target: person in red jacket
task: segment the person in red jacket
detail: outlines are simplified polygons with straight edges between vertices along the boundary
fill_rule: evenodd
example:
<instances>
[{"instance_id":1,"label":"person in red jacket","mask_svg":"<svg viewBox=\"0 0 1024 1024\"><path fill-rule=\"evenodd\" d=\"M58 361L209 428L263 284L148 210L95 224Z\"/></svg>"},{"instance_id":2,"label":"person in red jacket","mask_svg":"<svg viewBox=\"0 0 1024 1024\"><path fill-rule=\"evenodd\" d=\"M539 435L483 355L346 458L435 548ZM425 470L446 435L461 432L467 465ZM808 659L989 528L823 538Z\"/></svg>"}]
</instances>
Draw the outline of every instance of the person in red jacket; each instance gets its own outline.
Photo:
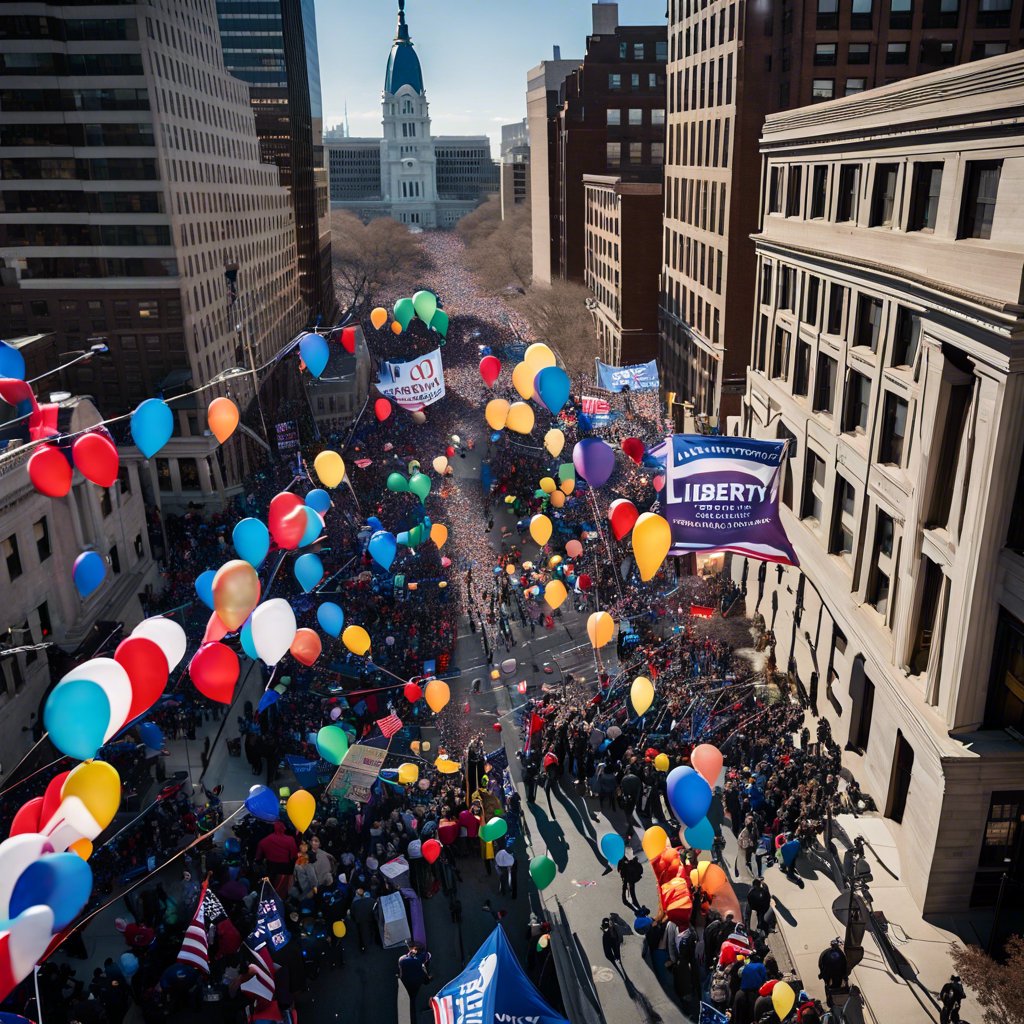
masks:
<instances>
[{"instance_id":1,"label":"person in red jacket","mask_svg":"<svg viewBox=\"0 0 1024 1024\"><path fill-rule=\"evenodd\" d=\"M267 864L267 874L271 877L275 889L282 899L286 898L291 885L293 870L298 851L294 837L286 833L285 823L280 820L273 822L273 832L260 840L256 848L256 860L264 859Z\"/></svg>"}]
</instances>

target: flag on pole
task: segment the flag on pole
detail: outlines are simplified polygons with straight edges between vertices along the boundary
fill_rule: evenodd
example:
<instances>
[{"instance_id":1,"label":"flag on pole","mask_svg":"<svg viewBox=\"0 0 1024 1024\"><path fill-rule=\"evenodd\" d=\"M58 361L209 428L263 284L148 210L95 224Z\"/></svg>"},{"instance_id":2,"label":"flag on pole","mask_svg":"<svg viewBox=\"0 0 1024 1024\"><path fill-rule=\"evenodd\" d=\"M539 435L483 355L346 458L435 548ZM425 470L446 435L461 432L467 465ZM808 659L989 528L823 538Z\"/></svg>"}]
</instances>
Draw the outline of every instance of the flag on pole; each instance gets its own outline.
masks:
<instances>
[{"instance_id":1,"label":"flag on pole","mask_svg":"<svg viewBox=\"0 0 1024 1024\"><path fill-rule=\"evenodd\" d=\"M257 1009L273 1000L276 992L275 969L271 956L269 945L265 944L259 949L254 951L246 947L254 973L240 985L240 989L254 999Z\"/></svg>"},{"instance_id":2,"label":"flag on pole","mask_svg":"<svg viewBox=\"0 0 1024 1024\"><path fill-rule=\"evenodd\" d=\"M277 951L287 944L291 937L285 923L284 909L278 895L268 880L264 879L261 888L255 925L253 930L247 937L246 941L250 949L257 950L268 943L272 951Z\"/></svg>"},{"instance_id":3,"label":"flag on pole","mask_svg":"<svg viewBox=\"0 0 1024 1024\"><path fill-rule=\"evenodd\" d=\"M206 901L208 886L208 881L203 883L197 908L193 917L186 931L182 946L177 957L177 962L192 965L208 976L210 972L209 949L206 931Z\"/></svg>"},{"instance_id":4,"label":"flag on pole","mask_svg":"<svg viewBox=\"0 0 1024 1024\"><path fill-rule=\"evenodd\" d=\"M403 723L394 712L375 722L385 737L389 739L397 733L403 728Z\"/></svg>"}]
</instances>

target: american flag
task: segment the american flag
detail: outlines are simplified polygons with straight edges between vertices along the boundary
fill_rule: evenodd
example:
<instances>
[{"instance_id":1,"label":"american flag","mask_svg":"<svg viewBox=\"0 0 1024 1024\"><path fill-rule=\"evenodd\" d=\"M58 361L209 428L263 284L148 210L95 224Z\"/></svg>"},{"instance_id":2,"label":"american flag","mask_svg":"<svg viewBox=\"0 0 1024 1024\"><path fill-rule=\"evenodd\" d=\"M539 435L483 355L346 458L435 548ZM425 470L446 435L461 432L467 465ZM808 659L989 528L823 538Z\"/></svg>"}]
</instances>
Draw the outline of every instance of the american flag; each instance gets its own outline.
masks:
<instances>
[{"instance_id":1,"label":"american flag","mask_svg":"<svg viewBox=\"0 0 1024 1024\"><path fill-rule=\"evenodd\" d=\"M397 733L403 728L403 723L394 712L375 722L385 737L389 739Z\"/></svg>"},{"instance_id":2,"label":"american flag","mask_svg":"<svg viewBox=\"0 0 1024 1024\"><path fill-rule=\"evenodd\" d=\"M705 1002L701 1002L698 1024L728 1024L729 1019L725 1013L723 1013Z\"/></svg>"},{"instance_id":3,"label":"american flag","mask_svg":"<svg viewBox=\"0 0 1024 1024\"><path fill-rule=\"evenodd\" d=\"M240 985L241 990L245 992L254 999L256 1007L258 1008L272 1001L276 993L275 968L270 953L269 946L265 944L255 952L247 947L254 973Z\"/></svg>"},{"instance_id":4,"label":"american flag","mask_svg":"<svg viewBox=\"0 0 1024 1024\"><path fill-rule=\"evenodd\" d=\"M200 895L199 903L192 920L187 928L181 949L177 957L177 962L192 965L208 976L210 972L209 951L206 929L208 895L215 901L215 896L208 894L208 882L204 882Z\"/></svg>"},{"instance_id":5,"label":"american flag","mask_svg":"<svg viewBox=\"0 0 1024 1024\"><path fill-rule=\"evenodd\" d=\"M611 409L609 402L603 399L585 395L582 399L582 410L585 415L602 415L610 413Z\"/></svg>"}]
</instances>

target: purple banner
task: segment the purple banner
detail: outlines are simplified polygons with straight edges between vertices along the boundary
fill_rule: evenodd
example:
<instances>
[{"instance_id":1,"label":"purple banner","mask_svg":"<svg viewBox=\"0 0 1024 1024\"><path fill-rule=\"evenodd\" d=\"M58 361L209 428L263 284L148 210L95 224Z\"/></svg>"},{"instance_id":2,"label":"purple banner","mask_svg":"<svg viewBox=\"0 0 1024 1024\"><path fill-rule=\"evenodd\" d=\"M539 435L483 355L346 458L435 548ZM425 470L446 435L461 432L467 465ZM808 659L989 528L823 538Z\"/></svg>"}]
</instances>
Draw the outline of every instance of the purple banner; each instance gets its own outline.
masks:
<instances>
[{"instance_id":1,"label":"purple banner","mask_svg":"<svg viewBox=\"0 0 1024 1024\"><path fill-rule=\"evenodd\" d=\"M665 515L671 525L673 544L671 553L730 551L765 561L795 565L799 563L778 516L778 493L787 442L722 436L674 435L653 454L665 453Z\"/></svg>"}]
</instances>

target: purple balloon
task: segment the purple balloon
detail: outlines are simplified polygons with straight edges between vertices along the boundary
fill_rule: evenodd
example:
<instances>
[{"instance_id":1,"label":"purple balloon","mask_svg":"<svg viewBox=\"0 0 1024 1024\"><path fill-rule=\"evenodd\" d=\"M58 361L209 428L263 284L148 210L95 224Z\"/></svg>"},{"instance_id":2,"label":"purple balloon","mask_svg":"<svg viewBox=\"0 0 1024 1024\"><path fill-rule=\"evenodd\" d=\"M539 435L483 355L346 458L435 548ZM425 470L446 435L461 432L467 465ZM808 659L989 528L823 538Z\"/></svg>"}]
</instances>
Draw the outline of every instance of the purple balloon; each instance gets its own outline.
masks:
<instances>
[{"instance_id":1,"label":"purple balloon","mask_svg":"<svg viewBox=\"0 0 1024 1024\"><path fill-rule=\"evenodd\" d=\"M578 474L592 487L601 487L608 481L615 469L615 451L601 439L591 437L583 439L576 444L573 451L573 463Z\"/></svg>"}]
</instances>

